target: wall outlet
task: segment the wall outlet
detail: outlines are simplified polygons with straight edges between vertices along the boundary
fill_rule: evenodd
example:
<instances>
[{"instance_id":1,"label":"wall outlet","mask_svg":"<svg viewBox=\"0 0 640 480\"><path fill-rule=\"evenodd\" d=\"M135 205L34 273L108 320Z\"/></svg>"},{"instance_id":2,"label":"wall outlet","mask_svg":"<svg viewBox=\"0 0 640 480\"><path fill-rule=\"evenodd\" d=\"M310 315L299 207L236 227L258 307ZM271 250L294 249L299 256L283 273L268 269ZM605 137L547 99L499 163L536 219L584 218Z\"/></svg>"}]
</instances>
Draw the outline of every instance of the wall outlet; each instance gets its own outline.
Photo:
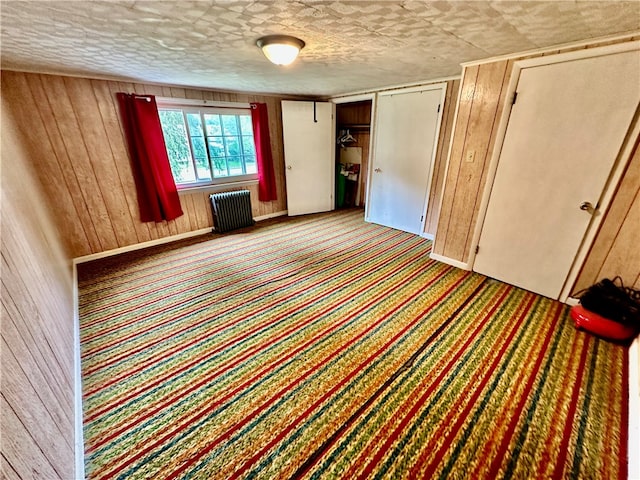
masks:
<instances>
[{"instance_id":1,"label":"wall outlet","mask_svg":"<svg viewBox=\"0 0 640 480\"><path fill-rule=\"evenodd\" d=\"M465 160L467 163L471 163L474 162L475 156L475 151L473 150L469 150L466 155Z\"/></svg>"}]
</instances>

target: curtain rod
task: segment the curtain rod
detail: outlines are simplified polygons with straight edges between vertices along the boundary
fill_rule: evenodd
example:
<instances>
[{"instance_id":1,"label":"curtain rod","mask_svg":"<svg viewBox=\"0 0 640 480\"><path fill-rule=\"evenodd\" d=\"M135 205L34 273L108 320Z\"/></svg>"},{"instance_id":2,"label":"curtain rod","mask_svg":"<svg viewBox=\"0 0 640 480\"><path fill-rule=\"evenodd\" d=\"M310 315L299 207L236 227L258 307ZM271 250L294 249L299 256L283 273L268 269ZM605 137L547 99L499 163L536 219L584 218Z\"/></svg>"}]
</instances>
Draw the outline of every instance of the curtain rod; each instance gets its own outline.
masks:
<instances>
[{"instance_id":1,"label":"curtain rod","mask_svg":"<svg viewBox=\"0 0 640 480\"><path fill-rule=\"evenodd\" d=\"M229 102L213 100L209 100L187 99L171 97L161 97L157 96L156 99L157 103L161 103L167 105L179 105L202 106L212 106L220 108L241 108L246 109L250 108L250 102Z\"/></svg>"}]
</instances>

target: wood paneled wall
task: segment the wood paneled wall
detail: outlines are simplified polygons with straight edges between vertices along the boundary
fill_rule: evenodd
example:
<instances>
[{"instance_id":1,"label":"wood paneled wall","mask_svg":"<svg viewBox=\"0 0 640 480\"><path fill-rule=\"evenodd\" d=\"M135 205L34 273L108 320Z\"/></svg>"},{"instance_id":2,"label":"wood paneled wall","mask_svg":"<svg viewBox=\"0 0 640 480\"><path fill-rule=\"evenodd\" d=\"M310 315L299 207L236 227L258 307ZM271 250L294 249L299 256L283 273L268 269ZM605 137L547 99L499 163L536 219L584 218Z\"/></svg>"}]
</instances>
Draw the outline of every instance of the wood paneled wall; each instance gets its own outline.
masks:
<instances>
[{"instance_id":1,"label":"wood paneled wall","mask_svg":"<svg viewBox=\"0 0 640 480\"><path fill-rule=\"evenodd\" d=\"M503 92L508 82L511 62L501 61L467 68L464 70L452 145L449 154L447 177L444 182L441 207L436 236L433 249L434 253L466 263L486 179L487 169L493 150L496 130L505 100ZM473 162L465 161L469 153L473 153Z\"/></svg>"},{"instance_id":2,"label":"wood paneled wall","mask_svg":"<svg viewBox=\"0 0 640 480\"><path fill-rule=\"evenodd\" d=\"M630 37L623 40L601 42L582 47L572 47L466 67L463 71L462 86L460 95L447 176L444 182L443 198L433 250L437 254L464 263L468 263L472 238L478 217L481 197L486 185L487 169L495 144L497 126L505 104L506 89L509 82L514 61L586 48L593 48L609 44L636 40L640 37ZM628 170L610 209L599 235L600 240L592 249L585 263L590 272L603 271L613 274L614 256L633 249L637 250L637 246L628 242L628 238L637 228L629 216L621 216L619 212L624 211L630 197L638 194L626 176L633 175L632 170ZM625 273L627 283L633 284L637 279L640 269L636 265L634 273ZM605 238L617 238L616 248L605 253L601 249L608 249L609 245ZM475 152L473 162L466 162L468 152ZM594 275L584 270L580 282ZM609 215L618 216L609 220ZM618 230L624 233L618 237Z\"/></svg>"},{"instance_id":3,"label":"wood paneled wall","mask_svg":"<svg viewBox=\"0 0 640 480\"><path fill-rule=\"evenodd\" d=\"M257 185L250 185L254 217L268 215L287 210L280 100L286 97L239 94L134 83L119 82L17 72L2 71L2 92L8 107L15 116L29 157L33 160L48 202L55 206L55 213L62 228L63 241L70 256L77 257L211 227L212 220L207 191L180 195L184 214L174 221L157 223L140 221L135 188L125 138L123 134L115 93L120 91L168 97L239 102L262 102L267 104L278 195L278 201L260 202L257 196Z\"/></svg>"},{"instance_id":4,"label":"wood paneled wall","mask_svg":"<svg viewBox=\"0 0 640 480\"><path fill-rule=\"evenodd\" d=\"M444 177L453 128L454 115L460 88L460 79L447 81L447 90L442 119L439 135L436 154L434 161L433 173L424 232L432 235L436 234L442 199L442 195L444 184Z\"/></svg>"},{"instance_id":5,"label":"wood paneled wall","mask_svg":"<svg viewBox=\"0 0 640 480\"><path fill-rule=\"evenodd\" d=\"M1 392L0 421L3 479L26 478L66 479L77 478L74 474L74 320L71 266L66 256L47 202L35 177L28 154L22 149L15 125L2 98L2 253Z\"/></svg>"}]
</instances>

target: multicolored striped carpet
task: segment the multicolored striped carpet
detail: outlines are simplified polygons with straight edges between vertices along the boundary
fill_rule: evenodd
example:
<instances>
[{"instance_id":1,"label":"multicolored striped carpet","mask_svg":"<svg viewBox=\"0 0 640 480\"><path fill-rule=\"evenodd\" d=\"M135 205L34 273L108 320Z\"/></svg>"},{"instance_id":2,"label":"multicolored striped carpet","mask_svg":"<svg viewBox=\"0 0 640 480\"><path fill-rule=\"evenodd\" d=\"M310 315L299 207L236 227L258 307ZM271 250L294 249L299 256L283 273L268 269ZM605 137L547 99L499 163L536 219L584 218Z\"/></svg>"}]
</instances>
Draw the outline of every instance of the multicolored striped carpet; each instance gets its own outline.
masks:
<instances>
[{"instance_id":1,"label":"multicolored striped carpet","mask_svg":"<svg viewBox=\"0 0 640 480\"><path fill-rule=\"evenodd\" d=\"M365 222L359 209L267 222L243 231L82 265L80 269L80 311L87 477L92 479L355 478L505 478L626 478L627 349L574 330L565 306L530 293L429 259L429 240Z\"/></svg>"}]
</instances>

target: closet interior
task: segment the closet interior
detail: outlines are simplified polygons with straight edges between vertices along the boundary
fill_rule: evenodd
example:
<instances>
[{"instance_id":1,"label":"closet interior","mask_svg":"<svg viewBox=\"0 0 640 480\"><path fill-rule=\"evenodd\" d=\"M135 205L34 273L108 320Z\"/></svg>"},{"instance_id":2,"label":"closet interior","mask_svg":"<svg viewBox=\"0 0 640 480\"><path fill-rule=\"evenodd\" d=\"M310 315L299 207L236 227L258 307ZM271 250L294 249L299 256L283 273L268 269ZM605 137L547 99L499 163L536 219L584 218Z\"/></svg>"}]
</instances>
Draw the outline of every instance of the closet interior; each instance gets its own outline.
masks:
<instances>
[{"instance_id":1,"label":"closet interior","mask_svg":"<svg viewBox=\"0 0 640 480\"><path fill-rule=\"evenodd\" d=\"M371 125L372 100L366 100L357 102L340 104L336 104L336 193L335 198L336 208L364 207L366 199L366 181L368 173L367 169L368 165Z\"/></svg>"}]
</instances>

